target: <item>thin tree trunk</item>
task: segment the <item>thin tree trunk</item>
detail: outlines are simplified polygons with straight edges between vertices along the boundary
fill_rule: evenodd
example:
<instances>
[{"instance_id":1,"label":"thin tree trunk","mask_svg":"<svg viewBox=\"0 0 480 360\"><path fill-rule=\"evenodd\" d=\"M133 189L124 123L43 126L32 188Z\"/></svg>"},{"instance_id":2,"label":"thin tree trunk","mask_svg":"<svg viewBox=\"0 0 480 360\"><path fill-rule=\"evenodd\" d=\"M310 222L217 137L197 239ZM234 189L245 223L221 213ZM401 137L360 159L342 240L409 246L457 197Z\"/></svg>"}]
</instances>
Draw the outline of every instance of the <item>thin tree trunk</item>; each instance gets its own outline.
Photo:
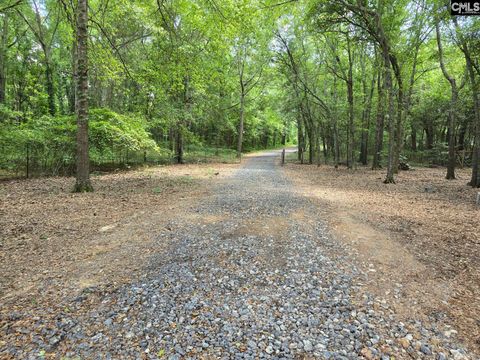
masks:
<instances>
[{"instance_id":1,"label":"thin tree trunk","mask_svg":"<svg viewBox=\"0 0 480 360\"><path fill-rule=\"evenodd\" d=\"M175 131L174 127L170 127L168 130L168 142L169 150L172 152L170 153L174 153L175 149Z\"/></svg>"},{"instance_id":2,"label":"thin tree trunk","mask_svg":"<svg viewBox=\"0 0 480 360\"><path fill-rule=\"evenodd\" d=\"M388 91L387 97L388 101L387 102L387 113L389 136L388 152L387 173L384 183L388 184L391 183L395 183L394 174L395 158L395 127L394 114L393 91L393 87L390 69L390 64L388 60L388 53L384 53L384 59L386 68L385 77L385 82L387 93Z\"/></svg>"},{"instance_id":3,"label":"thin tree trunk","mask_svg":"<svg viewBox=\"0 0 480 360\"><path fill-rule=\"evenodd\" d=\"M48 106L50 115L54 116L56 114L55 99L55 89L53 75L53 63L51 57L51 44L47 46L47 41L45 36L45 32L44 25L42 22L39 8L37 6L35 2L35 16L38 28L38 32L34 32L40 43L45 59L45 69L46 85L48 100ZM77 26L78 29L78 23Z\"/></svg>"},{"instance_id":4,"label":"thin tree trunk","mask_svg":"<svg viewBox=\"0 0 480 360\"><path fill-rule=\"evenodd\" d=\"M475 117L474 126L475 131L474 136L474 144L472 160L472 174L471 179L469 183L472 187L480 187L480 100L478 94L479 89L478 82L475 78L474 70L470 61L467 61L467 66L470 80L472 88L474 108Z\"/></svg>"},{"instance_id":5,"label":"thin tree trunk","mask_svg":"<svg viewBox=\"0 0 480 360\"><path fill-rule=\"evenodd\" d=\"M350 43L350 39L348 35L347 36L348 66L347 90L348 110L349 121L348 126L348 140L347 163L348 169L353 169L355 160L354 157L355 137L354 139L355 132L354 125L354 92L353 85L354 87L353 78L353 58Z\"/></svg>"},{"instance_id":6,"label":"thin tree trunk","mask_svg":"<svg viewBox=\"0 0 480 360\"><path fill-rule=\"evenodd\" d=\"M178 122L177 126L176 135L176 158L179 165L184 163L184 140L183 133L185 128L186 130L189 126L188 119L183 119ZM184 111L185 117L190 111L190 76L185 76L183 81L184 83L184 90L182 99L184 107Z\"/></svg>"},{"instance_id":7,"label":"thin tree trunk","mask_svg":"<svg viewBox=\"0 0 480 360\"><path fill-rule=\"evenodd\" d=\"M244 79L245 64L247 55L246 47L242 47L242 55L240 60L241 62L239 68L239 72L240 98L240 104L239 125L238 129L237 150L237 158L241 159L243 147L244 118L245 114L245 99L247 91L246 86Z\"/></svg>"},{"instance_id":8,"label":"thin tree trunk","mask_svg":"<svg viewBox=\"0 0 480 360\"><path fill-rule=\"evenodd\" d=\"M476 78L473 61L471 55L468 45L463 35L460 30L457 20L453 18L457 33L460 39L461 49L464 54L466 62L466 65L472 93L474 109L474 143L472 157L472 174L470 182L468 184L473 187L480 187L480 100L478 95L479 91L479 83Z\"/></svg>"},{"instance_id":9,"label":"thin tree trunk","mask_svg":"<svg viewBox=\"0 0 480 360\"><path fill-rule=\"evenodd\" d=\"M184 162L184 147L183 140L182 127L180 123L177 127L176 136L176 155L177 163L179 164L183 164Z\"/></svg>"},{"instance_id":10,"label":"thin tree trunk","mask_svg":"<svg viewBox=\"0 0 480 360\"><path fill-rule=\"evenodd\" d=\"M399 163L399 159L401 154L403 150L404 143L403 128L403 114L405 114L405 117L409 115L411 105L411 101L412 97L418 58L418 54L420 49L421 42L418 42L415 47L414 52L413 58L412 71L410 74L410 80L408 86L405 102L404 103L403 88L401 82L399 84L398 107L398 111L396 132L397 132L395 165L394 170L396 172L400 171ZM397 78L397 80L402 77L400 74ZM417 32L417 38L419 35Z\"/></svg>"},{"instance_id":11,"label":"thin tree trunk","mask_svg":"<svg viewBox=\"0 0 480 360\"><path fill-rule=\"evenodd\" d=\"M334 165L336 169L338 168L340 160L340 149L338 129L337 120L337 80L336 76L334 76L333 83L333 100L332 123L333 136L334 158Z\"/></svg>"},{"instance_id":12,"label":"thin tree trunk","mask_svg":"<svg viewBox=\"0 0 480 360\"><path fill-rule=\"evenodd\" d=\"M367 110L367 101L368 103L367 88L366 81L365 60L363 56L364 51L362 51L362 58L360 58L362 74L361 72L362 80L363 99L362 108L363 106L362 113L362 119L361 126L362 124L360 143L360 149L359 162L363 165L367 165L367 143L368 139L367 118L366 114ZM375 78L375 73L372 77Z\"/></svg>"},{"instance_id":13,"label":"thin tree trunk","mask_svg":"<svg viewBox=\"0 0 480 360\"><path fill-rule=\"evenodd\" d=\"M77 87L76 102L77 124L77 163L76 184L74 190L76 192L88 192L93 191L89 175L88 124L88 58L87 54L88 38L88 9L87 0L78 0L77 11L77 22L76 26L77 44Z\"/></svg>"},{"instance_id":14,"label":"thin tree trunk","mask_svg":"<svg viewBox=\"0 0 480 360\"><path fill-rule=\"evenodd\" d=\"M347 144L348 148L347 153L347 167L352 170L354 163L354 113L353 80L351 76L351 70L349 70L349 79L347 82L347 90L348 96L347 94L348 104L348 139Z\"/></svg>"},{"instance_id":15,"label":"thin tree trunk","mask_svg":"<svg viewBox=\"0 0 480 360\"><path fill-rule=\"evenodd\" d=\"M241 159L243 141L244 123L245 102L245 95L243 89L243 83L240 85L242 86L240 100L240 114L239 127L238 134L237 153L237 157Z\"/></svg>"},{"instance_id":16,"label":"thin tree trunk","mask_svg":"<svg viewBox=\"0 0 480 360\"><path fill-rule=\"evenodd\" d=\"M50 115L55 116L56 112L55 99L55 90L54 83L52 66L51 62L50 55L47 55L48 51L45 51L45 58L46 56L45 65L45 69L46 83L48 99L48 106Z\"/></svg>"},{"instance_id":17,"label":"thin tree trunk","mask_svg":"<svg viewBox=\"0 0 480 360\"><path fill-rule=\"evenodd\" d=\"M395 151L393 161L393 169L394 173L398 173L399 165L399 159L402 152L404 143L403 138L403 112L405 104L404 105L403 86L400 71L397 66L394 66L394 71L397 82L398 89L397 100L397 110L395 128Z\"/></svg>"},{"instance_id":18,"label":"thin tree trunk","mask_svg":"<svg viewBox=\"0 0 480 360\"><path fill-rule=\"evenodd\" d=\"M308 134L309 146L309 164L313 164L314 153L315 143L314 132L312 126L309 126L307 130Z\"/></svg>"},{"instance_id":19,"label":"thin tree trunk","mask_svg":"<svg viewBox=\"0 0 480 360\"><path fill-rule=\"evenodd\" d=\"M8 28L8 14L4 13L3 18L2 31L0 39L0 104L4 104L6 100L6 52L7 48Z\"/></svg>"},{"instance_id":20,"label":"thin tree trunk","mask_svg":"<svg viewBox=\"0 0 480 360\"><path fill-rule=\"evenodd\" d=\"M456 111L456 107L458 96L458 91L455 78L452 77L448 72L444 63L442 42L441 41L441 37L438 18L436 20L435 25L437 45L438 46L439 58L440 66L443 74L450 84L451 88L451 96L450 107L448 113L448 161L446 179L455 179L455 167L456 163L455 150L455 143Z\"/></svg>"},{"instance_id":21,"label":"thin tree trunk","mask_svg":"<svg viewBox=\"0 0 480 360\"><path fill-rule=\"evenodd\" d=\"M308 137L309 157L309 164L313 164L315 148L315 127L312 115L310 109L310 103L308 98L308 94L304 93L305 103L305 125L306 133Z\"/></svg>"},{"instance_id":22,"label":"thin tree trunk","mask_svg":"<svg viewBox=\"0 0 480 360\"><path fill-rule=\"evenodd\" d=\"M379 70L378 77L378 88L377 111L376 120L375 141L374 152L373 157L372 170L381 169L381 153L383 149L383 144L384 122L385 118L384 109L384 94L386 86L386 78L385 74L382 83L381 73Z\"/></svg>"},{"instance_id":23,"label":"thin tree trunk","mask_svg":"<svg viewBox=\"0 0 480 360\"><path fill-rule=\"evenodd\" d=\"M304 157L303 154L305 146L304 141L304 137L303 122L301 118L302 117L298 117L297 122L297 135L298 141L297 139L298 145L298 159L303 165L303 161Z\"/></svg>"},{"instance_id":24,"label":"thin tree trunk","mask_svg":"<svg viewBox=\"0 0 480 360\"><path fill-rule=\"evenodd\" d=\"M425 139L425 147L427 150L431 150L433 149L434 139L434 134L433 125L430 121L425 128L424 128L426 136Z\"/></svg>"},{"instance_id":25,"label":"thin tree trunk","mask_svg":"<svg viewBox=\"0 0 480 360\"><path fill-rule=\"evenodd\" d=\"M363 82L365 96L363 116L362 123L362 133L361 142L360 161L363 165L367 165L368 161L368 145L370 126L371 109L372 103L373 94L375 86L376 75L375 74L372 76L372 80L369 94L367 96L367 87L365 79Z\"/></svg>"},{"instance_id":26,"label":"thin tree trunk","mask_svg":"<svg viewBox=\"0 0 480 360\"><path fill-rule=\"evenodd\" d=\"M455 151L455 142L456 138L455 129L456 125L455 112L458 96L458 92L456 86L452 86L451 92L451 102L449 111L448 134L448 159L447 172L446 179L455 179L456 156Z\"/></svg>"},{"instance_id":27,"label":"thin tree trunk","mask_svg":"<svg viewBox=\"0 0 480 360\"><path fill-rule=\"evenodd\" d=\"M327 164L328 156L329 156L329 152L331 152L331 150L329 146L327 148L327 145L329 142L325 136L322 136L323 152L324 159L324 163Z\"/></svg>"},{"instance_id":28,"label":"thin tree trunk","mask_svg":"<svg viewBox=\"0 0 480 360\"><path fill-rule=\"evenodd\" d=\"M416 152L417 150L417 130L415 126L415 125L412 124L411 127L411 145L412 151Z\"/></svg>"},{"instance_id":29,"label":"thin tree trunk","mask_svg":"<svg viewBox=\"0 0 480 360\"><path fill-rule=\"evenodd\" d=\"M348 58L348 66L346 70L341 63L340 58L337 54L336 46L332 43L330 45L335 61L335 65L333 71L335 76L339 77L346 83L347 91L348 114L346 147L347 165L348 169L352 169L354 164L354 114L353 73L353 60L350 42L350 38L347 33L346 37ZM337 73L336 67L337 63L339 65L341 74Z\"/></svg>"}]
</instances>

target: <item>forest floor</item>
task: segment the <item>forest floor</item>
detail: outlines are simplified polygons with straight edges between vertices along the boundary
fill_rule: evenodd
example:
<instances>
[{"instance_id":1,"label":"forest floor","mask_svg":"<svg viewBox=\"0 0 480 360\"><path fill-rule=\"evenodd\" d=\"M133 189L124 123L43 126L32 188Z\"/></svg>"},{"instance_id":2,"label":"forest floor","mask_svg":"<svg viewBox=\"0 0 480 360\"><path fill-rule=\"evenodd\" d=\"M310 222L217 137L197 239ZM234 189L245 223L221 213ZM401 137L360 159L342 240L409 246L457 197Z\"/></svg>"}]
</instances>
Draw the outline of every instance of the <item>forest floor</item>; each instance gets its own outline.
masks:
<instances>
[{"instance_id":1,"label":"forest floor","mask_svg":"<svg viewBox=\"0 0 480 360\"><path fill-rule=\"evenodd\" d=\"M383 172L336 170L329 167L288 164L282 169L278 164L279 151L247 155L242 163L155 167L93 177L94 194L72 194L73 179L67 177L0 182L0 358L97 358L203 358L287 358L412 359L476 359L480 354L479 338L478 213L474 206L474 191L464 186L468 172L459 171L460 180L446 182L440 169L422 169L400 173L398 185L382 185Z\"/></svg>"},{"instance_id":2,"label":"forest floor","mask_svg":"<svg viewBox=\"0 0 480 360\"><path fill-rule=\"evenodd\" d=\"M171 218L180 217L185 210L207 195L212 184L230 175L237 164L201 164L195 165L153 167L92 177L95 192L86 194L75 194L71 192L74 182L72 178L63 177L5 181L0 183L0 295L1 311L44 309L75 292L80 292L91 287L117 285L123 284L141 276L146 259L152 254L153 239L159 230L164 228Z\"/></svg>"},{"instance_id":3,"label":"forest floor","mask_svg":"<svg viewBox=\"0 0 480 360\"><path fill-rule=\"evenodd\" d=\"M336 169L332 166L301 165L297 163L288 163L285 168L286 172L303 194L327 209L326 218L336 238L344 241L367 270L371 270L368 285L372 292L387 299L399 316L425 318L432 317L443 318L455 328L460 338L480 353L480 208L474 204L478 190L465 186L471 174L471 169L456 169L457 180L445 180L445 168L419 168L400 172L395 185L383 185L385 170L372 171L364 166L352 171L344 167Z\"/></svg>"}]
</instances>

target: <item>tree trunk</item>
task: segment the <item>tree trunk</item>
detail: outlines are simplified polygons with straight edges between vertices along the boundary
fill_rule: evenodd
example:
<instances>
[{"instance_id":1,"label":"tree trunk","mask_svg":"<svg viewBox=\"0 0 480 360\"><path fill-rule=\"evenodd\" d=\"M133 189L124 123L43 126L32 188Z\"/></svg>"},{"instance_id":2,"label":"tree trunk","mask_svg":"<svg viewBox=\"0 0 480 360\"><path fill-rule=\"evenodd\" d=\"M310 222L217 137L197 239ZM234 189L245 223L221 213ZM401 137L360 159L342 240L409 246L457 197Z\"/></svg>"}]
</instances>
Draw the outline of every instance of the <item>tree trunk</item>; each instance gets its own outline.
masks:
<instances>
[{"instance_id":1,"label":"tree trunk","mask_svg":"<svg viewBox=\"0 0 480 360\"><path fill-rule=\"evenodd\" d=\"M476 78L473 62L468 44L459 27L457 19L453 16L453 21L455 25L456 31L460 40L460 47L465 56L467 71L471 87L474 110L474 143L472 157L472 174L470 182L468 184L473 187L480 187L480 100L478 94L479 90L479 83Z\"/></svg>"},{"instance_id":2,"label":"tree trunk","mask_svg":"<svg viewBox=\"0 0 480 360\"><path fill-rule=\"evenodd\" d=\"M443 74L450 84L451 88L451 96L450 107L448 113L448 161L446 179L455 179L455 167L456 163L455 148L455 143L456 111L456 107L458 96L458 91L455 78L452 77L448 72L444 63L442 42L441 41L441 37L438 18L436 20L435 25L436 35L439 57L440 66Z\"/></svg>"},{"instance_id":3,"label":"tree trunk","mask_svg":"<svg viewBox=\"0 0 480 360\"><path fill-rule=\"evenodd\" d=\"M467 61L467 67L469 75L472 91L475 118L474 121L474 143L472 161L472 174L471 179L469 183L472 187L480 187L480 100L478 94L479 89L478 82L475 78L475 74L470 58Z\"/></svg>"},{"instance_id":4,"label":"tree trunk","mask_svg":"<svg viewBox=\"0 0 480 360\"><path fill-rule=\"evenodd\" d=\"M456 140L455 131L455 125L456 121L455 116L455 112L458 96L458 92L456 86L452 86L451 93L451 102L448 117L449 117L448 128L448 159L447 172L446 179L455 179L455 168L456 164L455 145L455 138Z\"/></svg>"},{"instance_id":5,"label":"tree trunk","mask_svg":"<svg viewBox=\"0 0 480 360\"><path fill-rule=\"evenodd\" d=\"M303 122L302 120L299 116L297 120L297 125L298 149L298 159L303 165L303 161L304 157L303 154L305 147L304 137Z\"/></svg>"},{"instance_id":6,"label":"tree trunk","mask_svg":"<svg viewBox=\"0 0 480 360\"><path fill-rule=\"evenodd\" d=\"M183 140L182 127L180 124L177 128L176 135L176 155L177 163L179 164L183 164L184 162L184 153Z\"/></svg>"},{"instance_id":7,"label":"tree trunk","mask_svg":"<svg viewBox=\"0 0 480 360\"><path fill-rule=\"evenodd\" d=\"M354 87L353 76L353 58L350 41L350 38L347 33L346 39L347 41L348 63L347 94L349 107L348 111L349 115L349 144L348 142L349 150L347 156L347 164L349 169L353 169L355 160L354 157L355 140L354 115L354 92L353 85Z\"/></svg>"},{"instance_id":8,"label":"tree trunk","mask_svg":"<svg viewBox=\"0 0 480 360\"><path fill-rule=\"evenodd\" d=\"M381 163L381 153L383 149L383 143L384 121L385 117L384 110L384 93L386 85L386 77L385 75L382 84L381 73L379 70L378 77L378 91L377 110L376 121L375 140L375 144L373 157L372 170L381 169L380 161Z\"/></svg>"},{"instance_id":9,"label":"tree trunk","mask_svg":"<svg viewBox=\"0 0 480 360\"><path fill-rule=\"evenodd\" d=\"M45 62L45 69L46 83L48 99L48 106L50 115L55 116L56 112L55 99L55 92L53 74L52 65L49 53L46 49L45 54L46 59ZM88 84L87 85L87 91L88 89ZM88 83L88 79L87 82Z\"/></svg>"},{"instance_id":10,"label":"tree trunk","mask_svg":"<svg viewBox=\"0 0 480 360\"><path fill-rule=\"evenodd\" d=\"M469 185L473 187L480 187L480 101L478 93L479 91L479 84L476 78L469 49L462 37L463 49L466 61L466 65L472 93L474 109L474 143L472 157L472 175L470 180ZM458 26L456 22L454 23Z\"/></svg>"},{"instance_id":11,"label":"tree trunk","mask_svg":"<svg viewBox=\"0 0 480 360\"><path fill-rule=\"evenodd\" d=\"M434 139L434 134L433 125L430 123L428 123L425 127L424 129L426 134L425 141L425 147L427 150L431 150L433 149Z\"/></svg>"},{"instance_id":12,"label":"tree trunk","mask_svg":"<svg viewBox=\"0 0 480 360\"><path fill-rule=\"evenodd\" d=\"M242 85L242 89L240 99L240 114L239 127L238 134L237 153L237 157L241 159L243 141L244 123L245 100L245 95L243 89L243 83Z\"/></svg>"},{"instance_id":13,"label":"tree trunk","mask_svg":"<svg viewBox=\"0 0 480 360\"><path fill-rule=\"evenodd\" d=\"M170 127L168 131L168 139L169 149L173 154L175 151L175 131L174 127Z\"/></svg>"},{"instance_id":14,"label":"tree trunk","mask_svg":"<svg viewBox=\"0 0 480 360\"><path fill-rule=\"evenodd\" d=\"M189 128L190 125L187 116L190 112L190 79L189 75L185 75L183 80L184 86L184 90L182 96L184 114L185 118L181 119L177 124L176 133L176 158L178 164L184 164L184 131Z\"/></svg>"},{"instance_id":15,"label":"tree trunk","mask_svg":"<svg viewBox=\"0 0 480 360\"><path fill-rule=\"evenodd\" d=\"M76 101L75 97L76 95L76 85L75 74L77 73L76 69L77 65L76 62L77 54L77 46L76 39L75 39L71 50L72 64L72 76L70 86L67 91L69 110L71 114L75 113Z\"/></svg>"},{"instance_id":16,"label":"tree trunk","mask_svg":"<svg viewBox=\"0 0 480 360\"><path fill-rule=\"evenodd\" d=\"M45 59L44 59L47 96L48 96L48 106L50 115L54 116L56 112L55 103L55 92L53 74L53 63L51 57L51 44L47 46L47 40L45 39L44 26L42 22L40 13L37 7L35 5L35 10L36 20L38 28L38 32L36 35L40 43ZM80 7L80 4L77 6ZM78 30L78 23L77 28Z\"/></svg>"},{"instance_id":17,"label":"tree trunk","mask_svg":"<svg viewBox=\"0 0 480 360\"><path fill-rule=\"evenodd\" d=\"M354 158L354 132L354 113L353 74L353 58L350 43L350 38L347 33L346 37L348 60L348 66L346 70L341 66L340 58L337 54L335 45L332 44L331 46L334 56L336 60L336 64L340 65L341 75L337 75L336 68L334 70L335 75L341 77L345 82L347 89L348 116L347 131L347 139L346 143L347 151L347 168L352 169L355 161Z\"/></svg>"},{"instance_id":18,"label":"tree trunk","mask_svg":"<svg viewBox=\"0 0 480 360\"><path fill-rule=\"evenodd\" d=\"M309 156L309 164L313 164L314 160L315 148L315 127L311 111L310 104L307 93L304 94L305 98L305 117L304 115L305 123L305 127L307 134L308 138Z\"/></svg>"},{"instance_id":19,"label":"tree trunk","mask_svg":"<svg viewBox=\"0 0 480 360\"><path fill-rule=\"evenodd\" d=\"M308 131L309 149L309 164L313 164L314 159L315 141L313 128L310 126L309 125Z\"/></svg>"},{"instance_id":20,"label":"tree trunk","mask_svg":"<svg viewBox=\"0 0 480 360\"><path fill-rule=\"evenodd\" d=\"M388 93L387 98L388 99L387 104L388 111L387 112L389 135L388 155L387 170L387 174L384 183L388 184L391 183L395 183L394 175L395 157L395 128L394 113L393 92L393 88L391 75L390 68L390 64L388 60L388 53L384 53L384 59L386 68L385 77L385 81L386 89Z\"/></svg>"},{"instance_id":21,"label":"tree trunk","mask_svg":"<svg viewBox=\"0 0 480 360\"><path fill-rule=\"evenodd\" d=\"M90 180L89 165L88 132L88 58L87 54L88 38L88 9L87 0L78 0L77 11L77 22L76 26L77 46L77 91L76 98L77 132L77 163L76 184L74 190L76 192L89 192L93 190Z\"/></svg>"},{"instance_id":22,"label":"tree trunk","mask_svg":"<svg viewBox=\"0 0 480 360\"><path fill-rule=\"evenodd\" d=\"M359 161L364 165L367 165L368 161L368 145L370 125L371 110L373 94L375 86L375 82L376 78L375 73L372 77L372 80L369 94L367 96L367 89L366 80L363 81L365 101L364 102L364 108L362 117L362 127L361 148Z\"/></svg>"},{"instance_id":23,"label":"tree trunk","mask_svg":"<svg viewBox=\"0 0 480 360\"><path fill-rule=\"evenodd\" d=\"M395 150L393 162L393 169L394 173L398 173L399 167L399 159L402 152L404 143L403 138L403 114L404 106L403 85L400 72L399 71L398 66L394 66L394 71L397 82L398 89L397 100L397 110L395 128Z\"/></svg>"},{"instance_id":24,"label":"tree trunk","mask_svg":"<svg viewBox=\"0 0 480 360\"><path fill-rule=\"evenodd\" d=\"M412 70L410 74L410 78L407 96L406 97L405 112L405 116L409 116L411 108L413 92L414 85L417 66L418 56L420 48L422 42L418 41L415 49L413 59ZM411 128L411 145L412 151L417 151L417 132L416 127L412 119L410 130ZM417 40L420 36L419 32L416 32Z\"/></svg>"},{"instance_id":25,"label":"tree trunk","mask_svg":"<svg viewBox=\"0 0 480 360\"><path fill-rule=\"evenodd\" d=\"M354 104L353 85L353 81L351 67L349 70L349 78L347 82L347 88L348 110L348 139L347 144L348 148L347 153L347 167L352 170L354 163Z\"/></svg>"},{"instance_id":26,"label":"tree trunk","mask_svg":"<svg viewBox=\"0 0 480 360\"><path fill-rule=\"evenodd\" d=\"M340 149L338 129L337 120L337 81L336 77L334 77L333 84L333 104L332 119L333 141L334 163L335 168L337 169L339 165L340 159Z\"/></svg>"},{"instance_id":27,"label":"tree trunk","mask_svg":"<svg viewBox=\"0 0 480 360\"><path fill-rule=\"evenodd\" d=\"M328 141L327 140L325 137L322 137L323 148L324 164L327 164L327 162L329 155L329 148L327 146Z\"/></svg>"},{"instance_id":28,"label":"tree trunk","mask_svg":"<svg viewBox=\"0 0 480 360\"><path fill-rule=\"evenodd\" d=\"M412 151L416 152L417 150L417 131L415 125L412 124L411 127L411 145Z\"/></svg>"},{"instance_id":29,"label":"tree trunk","mask_svg":"<svg viewBox=\"0 0 480 360\"><path fill-rule=\"evenodd\" d=\"M5 104L6 98L6 52L7 48L8 28L8 14L4 14L3 17L2 31L0 39L0 104Z\"/></svg>"}]
</instances>

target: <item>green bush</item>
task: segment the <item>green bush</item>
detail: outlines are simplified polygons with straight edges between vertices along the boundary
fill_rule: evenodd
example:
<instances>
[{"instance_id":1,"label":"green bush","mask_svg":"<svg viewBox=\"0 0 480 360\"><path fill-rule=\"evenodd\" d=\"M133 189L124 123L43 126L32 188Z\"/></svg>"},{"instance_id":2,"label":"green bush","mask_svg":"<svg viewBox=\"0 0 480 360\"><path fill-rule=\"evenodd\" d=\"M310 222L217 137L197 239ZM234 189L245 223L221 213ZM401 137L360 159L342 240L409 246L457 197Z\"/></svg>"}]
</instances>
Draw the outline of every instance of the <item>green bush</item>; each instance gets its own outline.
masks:
<instances>
[{"instance_id":1,"label":"green bush","mask_svg":"<svg viewBox=\"0 0 480 360\"><path fill-rule=\"evenodd\" d=\"M17 114L12 113L2 118L6 121L0 122L0 168L17 174L26 172L28 163L29 173L44 174L68 174L72 172L75 163L76 135L76 125L74 116L58 116L54 117L46 116L21 122L16 118ZM129 152L136 153L146 151L153 153L160 151L147 129L147 122L143 117L134 115L121 115L107 109L91 109L89 120L89 129L90 155L93 163L114 162L127 161ZM1 108L0 114L4 114Z\"/></svg>"}]
</instances>

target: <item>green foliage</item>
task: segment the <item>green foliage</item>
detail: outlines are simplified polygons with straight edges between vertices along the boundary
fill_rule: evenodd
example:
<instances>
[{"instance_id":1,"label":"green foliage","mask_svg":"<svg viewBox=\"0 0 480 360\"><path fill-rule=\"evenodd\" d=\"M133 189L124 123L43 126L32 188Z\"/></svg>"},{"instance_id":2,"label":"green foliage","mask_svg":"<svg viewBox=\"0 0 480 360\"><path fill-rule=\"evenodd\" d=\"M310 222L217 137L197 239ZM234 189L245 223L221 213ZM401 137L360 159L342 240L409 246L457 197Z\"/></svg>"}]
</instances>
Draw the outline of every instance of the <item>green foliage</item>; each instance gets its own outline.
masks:
<instances>
[{"instance_id":1,"label":"green foliage","mask_svg":"<svg viewBox=\"0 0 480 360\"><path fill-rule=\"evenodd\" d=\"M95 109L90 112L89 129L90 152L93 161L106 157L114 157L117 153L125 151L157 151L158 147L147 130L147 122L141 116L135 115L128 116L119 114L107 109Z\"/></svg>"},{"instance_id":2,"label":"green foliage","mask_svg":"<svg viewBox=\"0 0 480 360\"><path fill-rule=\"evenodd\" d=\"M15 111L9 108L2 104L0 104L0 123L15 123L13 122L19 123L23 117L22 113L18 111Z\"/></svg>"},{"instance_id":3,"label":"green foliage","mask_svg":"<svg viewBox=\"0 0 480 360\"><path fill-rule=\"evenodd\" d=\"M324 153L333 158L335 137L343 161L352 137L355 155L364 144L370 157L374 150L377 112L386 106L386 95L379 106L378 79L385 77L379 35L384 36L391 55L398 60L400 73L393 76L394 114L398 113L399 80L403 81L403 118L396 131L404 139L396 139L408 153L418 151L426 162L444 163L445 130L450 100L449 85L438 66L438 49L432 29L436 3L429 0L372 1L363 3L369 13L356 12L359 2L348 0L335 2L322 0L280 1L272 0L240 0L116 1L90 0L89 59L90 155L94 166L107 163L118 164L147 162L168 163L175 159L175 144L180 139L184 147L185 161L230 161L239 138L240 94L245 94L243 148L249 150L280 146L283 137L290 144L300 140L305 147L315 147L314 154ZM19 173L25 173L28 153L30 170L39 173L71 173L74 167L75 151L75 106L73 2L43 1L41 12L27 0L0 16L0 27L3 31L4 19L8 20L0 42L0 67L7 79L4 104L0 104L0 168ZM460 82L465 71L465 58L458 45L462 37L467 39L477 71L479 60L479 22L475 19L458 19L458 29L448 16L441 16L446 67ZM469 82L461 91L457 111L457 132L465 134L463 147L471 152L474 139L474 102L471 95L476 91ZM353 111L349 107L346 77L350 59L352 63ZM383 148L378 151L385 162L389 137L385 121ZM53 93L49 89L47 68L52 70ZM52 99L57 116L50 116ZM382 26L385 34L378 34L378 25ZM241 73L246 89L241 89ZM411 139L417 140L410 150ZM348 116L353 113L353 124Z\"/></svg>"},{"instance_id":4,"label":"green foliage","mask_svg":"<svg viewBox=\"0 0 480 360\"><path fill-rule=\"evenodd\" d=\"M0 146L2 153L0 160L0 168L12 171L16 170L25 171L28 160L31 172L60 174L72 172L75 161L75 143L76 125L74 116L59 116L53 117L45 115L39 118L30 119L20 124L4 122L0 124ZM127 152L141 152L157 153L159 149L147 129L147 122L139 115L121 115L107 109L91 109L90 114L89 139L90 143L90 155L93 163L101 163L109 160L114 161L124 160Z\"/></svg>"}]
</instances>

